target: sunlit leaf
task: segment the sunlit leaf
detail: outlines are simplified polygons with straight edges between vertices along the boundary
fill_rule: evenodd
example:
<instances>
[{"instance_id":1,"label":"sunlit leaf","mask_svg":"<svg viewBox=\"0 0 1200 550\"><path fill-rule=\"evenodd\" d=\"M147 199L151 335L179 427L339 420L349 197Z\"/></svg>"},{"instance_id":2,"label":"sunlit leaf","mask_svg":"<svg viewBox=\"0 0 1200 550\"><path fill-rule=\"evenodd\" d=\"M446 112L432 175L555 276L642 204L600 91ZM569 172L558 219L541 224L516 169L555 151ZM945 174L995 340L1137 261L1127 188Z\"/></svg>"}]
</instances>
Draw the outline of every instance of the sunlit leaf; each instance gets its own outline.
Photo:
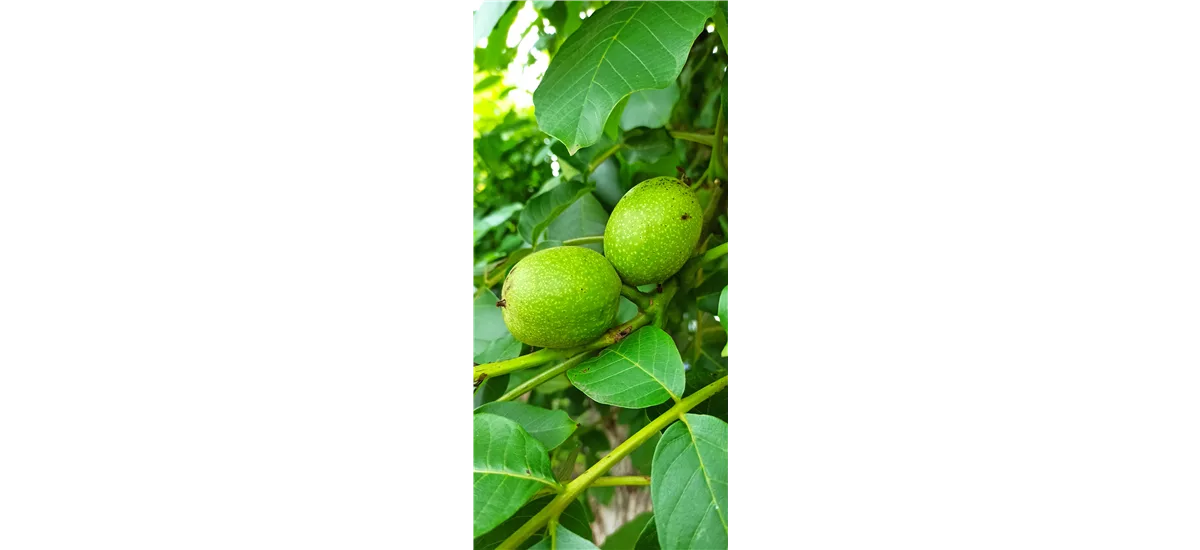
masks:
<instances>
[{"instance_id":1,"label":"sunlit leaf","mask_svg":"<svg viewBox=\"0 0 1200 550\"><path fill-rule=\"evenodd\" d=\"M512 420L491 414L474 414L474 536L478 537L499 525L524 505L533 494L543 487L556 487L546 449Z\"/></svg>"},{"instance_id":2,"label":"sunlit leaf","mask_svg":"<svg viewBox=\"0 0 1200 550\"><path fill-rule=\"evenodd\" d=\"M728 425L716 417L689 413L668 428L657 445L651 477L651 495L659 544L665 548L727 548L728 541Z\"/></svg>"},{"instance_id":3,"label":"sunlit leaf","mask_svg":"<svg viewBox=\"0 0 1200 550\"><path fill-rule=\"evenodd\" d=\"M566 41L553 59L534 94L534 105L539 128L563 142L570 154L597 141L612 110L621 99L633 91L666 87L678 76L686 60L692 44L714 9L714 2L613 2L599 9Z\"/></svg>"},{"instance_id":4,"label":"sunlit leaf","mask_svg":"<svg viewBox=\"0 0 1200 550\"><path fill-rule=\"evenodd\" d=\"M477 244L481 238L490 230L506 222L515 213L520 211L524 206L519 203L512 203L496 209L486 216L474 222L474 240Z\"/></svg>"},{"instance_id":5,"label":"sunlit leaf","mask_svg":"<svg viewBox=\"0 0 1200 550\"><path fill-rule=\"evenodd\" d=\"M572 384L596 402L627 408L643 408L662 403L681 394L685 387L685 377L681 357L670 336L657 327L647 326L637 330L620 342L603 350L600 355L568 370L567 374Z\"/></svg>"},{"instance_id":6,"label":"sunlit leaf","mask_svg":"<svg viewBox=\"0 0 1200 550\"><path fill-rule=\"evenodd\" d=\"M546 449L554 449L569 437L574 432L578 425L562 410L550 410L520 402L512 401L505 401L486 404L475 410L475 414L484 413L494 414L510 419L517 423L530 435L544 445Z\"/></svg>"},{"instance_id":7,"label":"sunlit leaf","mask_svg":"<svg viewBox=\"0 0 1200 550\"><path fill-rule=\"evenodd\" d=\"M483 38L491 34L494 28L508 9L512 1L485 1L474 13L474 36L472 46L474 46Z\"/></svg>"}]
</instances>

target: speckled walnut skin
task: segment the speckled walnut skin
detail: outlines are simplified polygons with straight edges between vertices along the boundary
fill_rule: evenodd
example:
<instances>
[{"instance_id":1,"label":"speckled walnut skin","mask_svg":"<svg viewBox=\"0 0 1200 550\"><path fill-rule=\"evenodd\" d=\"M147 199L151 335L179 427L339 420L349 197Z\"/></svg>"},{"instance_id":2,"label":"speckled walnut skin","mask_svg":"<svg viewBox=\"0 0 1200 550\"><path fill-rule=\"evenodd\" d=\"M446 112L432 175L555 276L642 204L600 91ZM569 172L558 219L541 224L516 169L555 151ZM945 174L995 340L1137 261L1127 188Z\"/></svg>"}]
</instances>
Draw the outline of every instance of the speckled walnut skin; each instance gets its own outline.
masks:
<instances>
[{"instance_id":1,"label":"speckled walnut skin","mask_svg":"<svg viewBox=\"0 0 1200 550\"><path fill-rule=\"evenodd\" d=\"M636 286L662 282L677 272L686 262L697 244L702 228L703 211L694 192L677 179L669 177L657 177L642 182L625 194L614 208L605 228L604 249L606 256L626 283Z\"/></svg>"},{"instance_id":2,"label":"speckled walnut skin","mask_svg":"<svg viewBox=\"0 0 1200 550\"><path fill-rule=\"evenodd\" d=\"M503 315L506 326L516 339L528 345L549 348L569 348L592 341L613 325L619 308L621 281L611 264L600 254L588 248L575 246L561 246L532 253L517 263L507 276L502 287Z\"/></svg>"}]
</instances>

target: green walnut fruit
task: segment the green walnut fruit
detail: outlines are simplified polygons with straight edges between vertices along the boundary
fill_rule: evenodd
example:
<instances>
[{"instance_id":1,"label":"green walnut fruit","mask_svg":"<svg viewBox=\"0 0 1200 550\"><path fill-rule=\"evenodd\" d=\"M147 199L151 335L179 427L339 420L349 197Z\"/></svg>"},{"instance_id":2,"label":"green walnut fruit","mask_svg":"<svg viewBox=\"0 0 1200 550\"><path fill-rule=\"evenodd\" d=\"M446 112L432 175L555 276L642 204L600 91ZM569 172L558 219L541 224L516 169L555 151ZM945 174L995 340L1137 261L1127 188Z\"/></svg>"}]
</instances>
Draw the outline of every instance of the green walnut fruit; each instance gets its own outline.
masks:
<instances>
[{"instance_id":1,"label":"green walnut fruit","mask_svg":"<svg viewBox=\"0 0 1200 550\"><path fill-rule=\"evenodd\" d=\"M517 340L533 346L551 348L565 348L577 346L593 340L614 324L620 302L621 282L619 276L605 257L591 249L575 246L563 246L535 252L519 261L506 277L502 289L502 300L497 304L503 307L503 318L508 329Z\"/></svg>"},{"instance_id":2,"label":"green walnut fruit","mask_svg":"<svg viewBox=\"0 0 1200 550\"><path fill-rule=\"evenodd\" d=\"M606 256L626 283L636 286L662 282L677 272L689 258L697 243L701 232L703 212L695 193L678 179L667 177L656 177L638 184L625 194L614 208L607 223L604 236L604 250Z\"/></svg>"}]
</instances>

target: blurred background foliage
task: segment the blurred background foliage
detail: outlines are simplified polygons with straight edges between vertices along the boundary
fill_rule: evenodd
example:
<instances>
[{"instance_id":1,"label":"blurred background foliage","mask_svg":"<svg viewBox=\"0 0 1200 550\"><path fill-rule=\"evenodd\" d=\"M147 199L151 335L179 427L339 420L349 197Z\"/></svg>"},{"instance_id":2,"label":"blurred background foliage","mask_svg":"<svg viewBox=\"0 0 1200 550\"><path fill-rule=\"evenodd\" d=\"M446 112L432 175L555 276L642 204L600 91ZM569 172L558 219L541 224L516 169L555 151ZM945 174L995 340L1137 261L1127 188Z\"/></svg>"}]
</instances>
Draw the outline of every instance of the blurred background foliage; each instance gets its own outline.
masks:
<instances>
[{"instance_id":1,"label":"blurred background foliage","mask_svg":"<svg viewBox=\"0 0 1200 550\"><path fill-rule=\"evenodd\" d=\"M563 144L538 129L532 95L558 49L604 2L485 2L475 14L474 86L474 261L476 364L505 359L531 351L509 335L495 304L505 272L532 250L559 245L566 239L602 235L610 212L626 191L649 177L682 175L697 181L710 168L711 142L722 107L728 64L723 36L725 17L709 22L694 42L680 75L667 89L633 92L612 111L600 141L569 156ZM727 373L726 332L717 316L721 294L727 283L727 255L705 263L694 285L673 300L664 328L672 336L687 368L687 394ZM594 403L562 376L538 386L524 399L535 406L565 411L580 424L570 439L552 452L554 468L573 462L580 472L667 408L668 404L644 410L630 410ZM651 500L646 487L605 487L587 489L587 512L596 540L606 549L631 547L647 518ZM539 208L535 197L555 189L570 197L580 188L582 195L549 221L540 237L527 226L522 230L522 210ZM475 393L475 407L491 401L535 374L533 368L486 380ZM648 474L656 439L613 468L611 475ZM723 248L729 236L723 207L719 209L705 248ZM726 392L722 392L692 412L728 419ZM638 310L624 298L618 321L630 320ZM705 208L713 195L710 185L700 185L697 195ZM726 182L725 166L712 173ZM488 540L476 540L476 548L490 548ZM590 246L602 252L601 243Z\"/></svg>"}]
</instances>

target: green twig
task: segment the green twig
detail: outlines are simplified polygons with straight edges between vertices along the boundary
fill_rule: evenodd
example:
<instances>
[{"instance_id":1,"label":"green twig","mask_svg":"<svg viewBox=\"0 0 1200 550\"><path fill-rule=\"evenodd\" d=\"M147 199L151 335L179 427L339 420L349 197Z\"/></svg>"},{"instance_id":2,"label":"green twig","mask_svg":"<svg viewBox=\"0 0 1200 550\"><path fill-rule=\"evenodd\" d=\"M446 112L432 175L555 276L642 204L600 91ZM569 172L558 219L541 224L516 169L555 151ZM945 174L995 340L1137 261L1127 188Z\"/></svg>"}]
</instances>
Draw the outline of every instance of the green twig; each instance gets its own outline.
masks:
<instances>
[{"instance_id":1,"label":"green twig","mask_svg":"<svg viewBox=\"0 0 1200 550\"><path fill-rule=\"evenodd\" d=\"M571 368L585 360L590 354L590 352L585 352L574 356L558 364L544 370L540 372L532 378L523 382L508 392L496 399L496 401L510 401L516 399L540 385L564 373Z\"/></svg>"},{"instance_id":2,"label":"green twig","mask_svg":"<svg viewBox=\"0 0 1200 550\"><path fill-rule=\"evenodd\" d=\"M717 142L714 134L704 134L695 132L677 131L667 130L671 137L702 144L714 148Z\"/></svg>"},{"instance_id":3,"label":"green twig","mask_svg":"<svg viewBox=\"0 0 1200 550\"><path fill-rule=\"evenodd\" d=\"M596 170L600 164L602 164L605 160L623 147L624 147L624 143L617 143L612 146L592 159L588 166L588 174L590 174Z\"/></svg>"},{"instance_id":4,"label":"green twig","mask_svg":"<svg viewBox=\"0 0 1200 550\"><path fill-rule=\"evenodd\" d=\"M644 311L648 309L652 306L654 301L652 297L640 292L635 288L625 284L623 284L621 290L621 295L624 296L636 305L640 310Z\"/></svg>"},{"instance_id":5,"label":"green twig","mask_svg":"<svg viewBox=\"0 0 1200 550\"><path fill-rule=\"evenodd\" d=\"M713 150L711 152L708 170L714 178L723 177L727 176L727 168L726 147L725 143L726 137L726 122L725 110L727 103L726 91L722 91L721 103L717 117Z\"/></svg>"},{"instance_id":6,"label":"green twig","mask_svg":"<svg viewBox=\"0 0 1200 550\"><path fill-rule=\"evenodd\" d=\"M498 550L513 550L557 516L583 491L595 483L616 464L685 413L716 393L727 387L729 376L725 376L686 397L645 426L598 461L580 476L567 484L562 492L544 508L531 518L499 545Z\"/></svg>"},{"instance_id":7,"label":"green twig","mask_svg":"<svg viewBox=\"0 0 1200 550\"><path fill-rule=\"evenodd\" d=\"M618 342L633 331L648 324L653 320L652 316L658 308L654 307L651 312L642 312L629 321L611 328L592 342L572 348L560 349L542 349L513 359L474 366L474 379L476 386L487 378L509 373L546 364L559 359L569 358L582 353L598 350Z\"/></svg>"},{"instance_id":8,"label":"green twig","mask_svg":"<svg viewBox=\"0 0 1200 550\"><path fill-rule=\"evenodd\" d=\"M726 242L711 249L704 253L704 257L703 261L706 263L726 255L727 251L728 243Z\"/></svg>"},{"instance_id":9,"label":"green twig","mask_svg":"<svg viewBox=\"0 0 1200 550\"><path fill-rule=\"evenodd\" d=\"M650 476L606 476L597 478L591 485L591 487L637 486L649 486L651 480Z\"/></svg>"}]
</instances>

